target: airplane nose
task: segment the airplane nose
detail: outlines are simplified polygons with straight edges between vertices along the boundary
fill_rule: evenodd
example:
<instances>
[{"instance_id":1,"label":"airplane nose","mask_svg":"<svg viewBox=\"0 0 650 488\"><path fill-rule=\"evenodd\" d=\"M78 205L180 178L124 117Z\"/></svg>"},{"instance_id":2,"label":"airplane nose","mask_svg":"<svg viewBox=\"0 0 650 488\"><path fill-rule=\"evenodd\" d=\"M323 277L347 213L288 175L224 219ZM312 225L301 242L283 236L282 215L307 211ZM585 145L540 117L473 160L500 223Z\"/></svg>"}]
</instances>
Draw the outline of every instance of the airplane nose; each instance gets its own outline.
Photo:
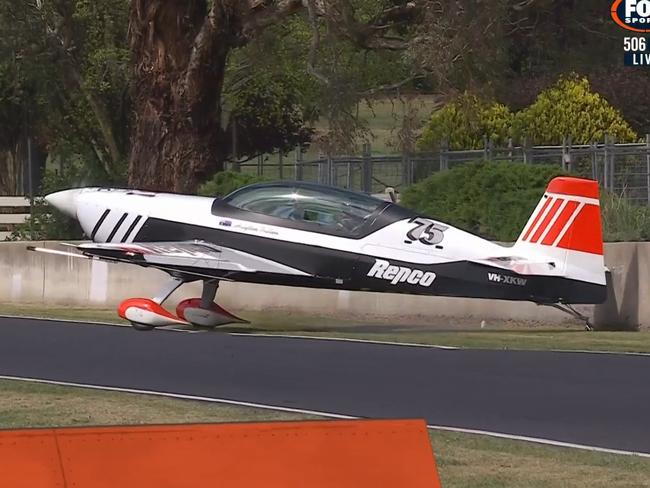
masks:
<instances>
[{"instance_id":1,"label":"airplane nose","mask_svg":"<svg viewBox=\"0 0 650 488\"><path fill-rule=\"evenodd\" d=\"M68 190L59 191L45 196L46 202L70 217L77 218L77 196L83 191L79 189L70 189Z\"/></svg>"}]
</instances>

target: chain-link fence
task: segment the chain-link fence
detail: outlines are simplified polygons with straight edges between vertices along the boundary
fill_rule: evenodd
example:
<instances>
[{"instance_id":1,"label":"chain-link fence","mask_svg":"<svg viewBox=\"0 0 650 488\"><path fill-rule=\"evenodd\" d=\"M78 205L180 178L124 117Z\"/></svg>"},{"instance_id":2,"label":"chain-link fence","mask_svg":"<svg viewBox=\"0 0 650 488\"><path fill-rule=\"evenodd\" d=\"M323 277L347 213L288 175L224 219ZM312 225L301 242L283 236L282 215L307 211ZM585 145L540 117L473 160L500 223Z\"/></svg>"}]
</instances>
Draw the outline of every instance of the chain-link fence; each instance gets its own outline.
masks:
<instances>
[{"instance_id":1,"label":"chain-link fence","mask_svg":"<svg viewBox=\"0 0 650 488\"><path fill-rule=\"evenodd\" d=\"M237 170L274 179L284 179L322 183L372 193L383 192L386 187L403 188L426 177L435 172L449 169L457 165L482 160L519 162L523 164L557 164L567 171L580 176L597 179L604 188L637 203L650 205L650 134L643 143L615 144L608 137L604 142L585 145L572 145L569 140L559 146L520 146L494 147L487 139L482 150L449 150L444 145L436 152L389 155L373 155L369 145L365 145L360 156L321 156L314 159L305 159L302 151L298 149L291 155L260 156L255 161L237 164Z\"/></svg>"}]
</instances>

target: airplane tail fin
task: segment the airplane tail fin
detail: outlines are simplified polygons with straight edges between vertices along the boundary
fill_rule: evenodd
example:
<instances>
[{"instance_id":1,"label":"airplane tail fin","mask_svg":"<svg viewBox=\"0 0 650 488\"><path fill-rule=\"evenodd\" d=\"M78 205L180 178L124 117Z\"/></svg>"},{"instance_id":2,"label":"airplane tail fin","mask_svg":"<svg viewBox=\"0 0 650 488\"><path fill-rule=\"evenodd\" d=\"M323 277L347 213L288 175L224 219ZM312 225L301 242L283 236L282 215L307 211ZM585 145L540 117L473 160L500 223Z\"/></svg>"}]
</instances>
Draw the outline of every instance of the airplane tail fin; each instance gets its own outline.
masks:
<instances>
[{"instance_id":1,"label":"airplane tail fin","mask_svg":"<svg viewBox=\"0 0 650 488\"><path fill-rule=\"evenodd\" d=\"M528 221L514 247L521 255L552 260L556 265L555 273L567 278L601 285L605 285L606 280L603 253L603 244L598 181L571 177L557 177L549 182L547 189Z\"/></svg>"}]
</instances>

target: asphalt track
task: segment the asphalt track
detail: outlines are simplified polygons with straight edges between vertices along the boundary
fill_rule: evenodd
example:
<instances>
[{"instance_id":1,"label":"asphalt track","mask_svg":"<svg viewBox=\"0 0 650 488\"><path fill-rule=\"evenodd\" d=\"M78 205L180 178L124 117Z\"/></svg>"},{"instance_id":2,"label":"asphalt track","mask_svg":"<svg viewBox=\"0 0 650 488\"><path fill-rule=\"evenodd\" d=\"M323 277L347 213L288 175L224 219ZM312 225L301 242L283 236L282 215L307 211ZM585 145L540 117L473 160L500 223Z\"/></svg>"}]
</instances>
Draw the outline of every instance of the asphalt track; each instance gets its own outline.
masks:
<instances>
[{"instance_id":1,"label":"asphalt track","mask_svg":"<svg viewBox=\"0 0 650 488\"><path fill-rule=\"evenodd\" d=\"M14 376L201 396L372 418L425 418L429 424L526 436L611 449L650 453L650 389L649 385L650 357L613 354L469 350L451 350L332 341L268 337L250 337L217 333L180 334L167 331L136 332L132 328L7 318L0 319L0 376Z\"/></svg>"}]
</instances>

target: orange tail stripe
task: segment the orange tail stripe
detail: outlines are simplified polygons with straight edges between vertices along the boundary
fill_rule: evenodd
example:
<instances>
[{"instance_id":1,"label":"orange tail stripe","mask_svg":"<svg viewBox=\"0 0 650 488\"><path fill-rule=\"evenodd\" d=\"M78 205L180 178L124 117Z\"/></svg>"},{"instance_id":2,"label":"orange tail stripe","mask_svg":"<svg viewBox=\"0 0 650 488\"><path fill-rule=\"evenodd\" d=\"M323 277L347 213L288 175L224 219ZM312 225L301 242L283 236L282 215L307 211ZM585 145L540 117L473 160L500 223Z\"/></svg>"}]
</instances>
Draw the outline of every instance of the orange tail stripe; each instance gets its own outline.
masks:
<instances>
[{"instance_id":1,"label":"orange tail stripe","mask_svg":"<svg viewBox=\"0 0 650 488\"><path fill-rule=\"evenodd\" d=\"M602 255L603 253L602 230L600 218L600 210L599 206L590 204L583 207L576 219L558 244L558 247L578 251Z\"/></svg>"},{"instance_id":2,"label":"orange tail stripe","mask_svg":"<svg viewBox=\"0 0 650 488\"><path fill-rule=\"evenodd\" d=\"M524 235L522 240L525 241L527 240L530 234L535 227L540 218L544 213L544 212L553 199L551 198L547 198L539 212L536 215L532 223L528 228L525 234Z\"/></svg>"},{"instance_id":3,"label":"orange tail stripe","mask_svg":"<svg viewBox=\"0 0 650 488\"><path fill-rule=\"evenodd\" d=\"M550 193L554 193L574 196L578 196L597 199L599 198L599 191L598 182L594 180L570 177L555 177L549 184L546 191Z\"/></svg>"},{"instance_id":4,"label":"orange tail stripe","mask_svg":"<svg viewBox=\"0 0 650 488\"><path fill-rule=\"evenodd\" d=\"M557 212L560 206L564 201L564 199L559 198L554 201L553 205L548 213L533 236L530 241L532 243L536 243L543 233Z\"/></svg>"},{"instance_id":5,"label":"orange tail stripe","mask_svg":"<svg viewBox=\"0 0 650 488\"><path fill-rule=\"evenodd\" d=\"M569 201L560 214L541 243L545 245L552 245L555 241L555 240L566 225L580 203L573 201Z\"/></svg>"}]
</instances>

